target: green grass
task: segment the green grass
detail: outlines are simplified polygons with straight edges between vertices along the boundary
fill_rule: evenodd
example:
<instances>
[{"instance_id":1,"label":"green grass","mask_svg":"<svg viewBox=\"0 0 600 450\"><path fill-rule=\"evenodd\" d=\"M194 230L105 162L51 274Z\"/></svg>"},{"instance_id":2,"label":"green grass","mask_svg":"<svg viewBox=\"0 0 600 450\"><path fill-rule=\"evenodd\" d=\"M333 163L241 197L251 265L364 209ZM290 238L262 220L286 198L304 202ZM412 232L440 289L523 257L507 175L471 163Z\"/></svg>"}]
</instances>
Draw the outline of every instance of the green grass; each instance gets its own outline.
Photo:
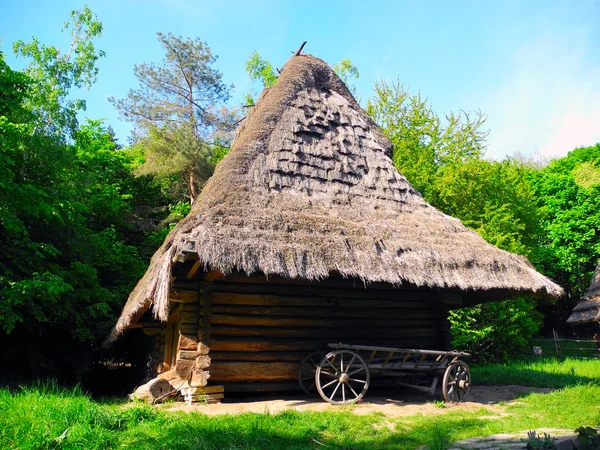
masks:
<instances>
[{"instance_id":1,"label":"green grass","mask_svg":"<svg viewBox=\"0 0 600 450\"><path fill-rule=\"evenodd\" d=\"M538 358L512 362L507 364L492 364L470 367L474 384L499 384L503 385L514 384L537 387L559 388L581 384L594 383L600 384L600 360L587 360L568 358L558 360L554 358Z\"/></svg>"},{"instance_id":2,"label":"green grass","mask_svg":"<svg viewBox=\"0 0 600 450\"><path fill-rule=\"evenodd\" d=\"M573 429L583 425L600 426L600 361L538 361L532 362L517 362L510 365L497 365L473 368L475 383L482 383L478 378L498 384L531 384L563 387L549 394L531 394L505 406L503 415L485 408L472 413L451 408L440 408L437 415L429 416L418 415L401 418L391 418L378 414L362 416L354 415L349 407L332 412L305 412L287 411L273 416L267 413L212 417L198 413L166 412L141 404L126 404L116 400L96 402L78 389L62 389L53 382L11 391L0 388L0 448L21 449L239 449L409 449L425 446L429 448L446 448L450 442L467 438L550 427ZM580 383L591 378L593 382Z\"/></svg>"}]
</instances>

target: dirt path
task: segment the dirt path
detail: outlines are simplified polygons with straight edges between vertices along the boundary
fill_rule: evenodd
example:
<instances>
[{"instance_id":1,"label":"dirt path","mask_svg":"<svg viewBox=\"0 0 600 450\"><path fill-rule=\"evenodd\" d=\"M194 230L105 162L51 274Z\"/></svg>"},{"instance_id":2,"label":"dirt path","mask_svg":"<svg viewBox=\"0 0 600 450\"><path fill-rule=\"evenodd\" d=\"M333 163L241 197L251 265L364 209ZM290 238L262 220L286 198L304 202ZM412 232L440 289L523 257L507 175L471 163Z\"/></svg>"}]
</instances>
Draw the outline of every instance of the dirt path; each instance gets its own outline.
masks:
<instances>
[{"instance_id":1,"label":"dirt path","mask_svg":"<svg viewBox=\"0 0 600 450\"><path fill-rule=\"evenodd\" d=\"M441 395L437 392L434 396L406 391L399 393L392 390L368 392L366 400L349 408L355 414L362 415L380 412L389 417L399 417L419 414L428 415L442 414L452 410L475 411L485 407L495 414L502 415L504 408L501 403L509 403L522 396L531 393L547 393L553 390L545 388L536 388L514 385L503 386L474 386L471 390L467 401L459 404L444 404L443 409L433 401L442 399ZM187 405L183 403L162 404L161 408L167 410L181 410L189 412L200 412L211 416L229 414L238 414L247 412L276 414L288 409L293 409L299 411L327 411L340 410L340 406L335 406L325 402L318 398L311 398L307 396L281 394L276 397L272 396L267 396L237 399L226 399L222 404L204 405Z\"/></svg>"}]
</instances>

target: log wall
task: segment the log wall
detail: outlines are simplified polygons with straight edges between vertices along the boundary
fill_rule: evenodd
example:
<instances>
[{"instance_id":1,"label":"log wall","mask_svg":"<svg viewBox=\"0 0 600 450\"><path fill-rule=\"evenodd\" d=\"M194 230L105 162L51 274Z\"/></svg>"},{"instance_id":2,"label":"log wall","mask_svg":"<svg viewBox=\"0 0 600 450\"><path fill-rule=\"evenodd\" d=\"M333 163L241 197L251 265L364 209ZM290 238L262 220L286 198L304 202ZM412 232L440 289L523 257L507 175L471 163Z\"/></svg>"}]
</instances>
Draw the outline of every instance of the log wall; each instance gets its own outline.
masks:
<instances>
[{"instance_id":1,"label":"log wall","mask_svg":"<svg viewBox=\"0 0 600 450\"><path fill-rule=\"evenodd\" d=\"M449 346L447 311L436 292L430 290L398 289L385 284L366 288L349 280L329 280L314 283L275 279L268 280L263 277L221 277L209 283L176 282L171 297L183 299L185 308L181 316L181 331L190 337L195 331L202 348L210 348L209 357L202 368L210 373L209 384L224 384L226 392L295 389L297 365L308 353L331 342L398 347L423 348L446 350ZM191 360L194 354L181 353L181 364L185 366L183 359ZM197 288L200 292L197 303L190 303Z\"/></svg>"}]
</instances>

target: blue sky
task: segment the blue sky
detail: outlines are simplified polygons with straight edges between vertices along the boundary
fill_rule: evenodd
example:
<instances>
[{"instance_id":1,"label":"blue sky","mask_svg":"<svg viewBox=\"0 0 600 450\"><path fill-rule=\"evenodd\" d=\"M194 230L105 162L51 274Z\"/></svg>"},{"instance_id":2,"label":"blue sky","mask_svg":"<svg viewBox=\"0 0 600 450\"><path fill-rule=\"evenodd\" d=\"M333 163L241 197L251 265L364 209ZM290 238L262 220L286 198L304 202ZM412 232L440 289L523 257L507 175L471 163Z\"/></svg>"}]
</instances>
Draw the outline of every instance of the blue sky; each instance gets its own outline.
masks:
<instances>
[{"instance_id":1,"label":"blue sky","mask_svg":"<svg viewBox=\"0 0 600 450\"><path fill-rule=\"evenodd\" d=\"M159 61L163 56L155 34L159 31L202 38L219 57L216 66L235 87L233 103L237 103L252 87L243 67L248 55L255 50L279 67L302 42L307 39L306 51L333 64L344 58L350 58L360 71L360 79L355 83L364 101L371 96L374 82L378 80L398 80L427 96L437 112L480 109L487 115L490 132L487 157L499 159L517 152L550 156L563 155L575 147L600 142L600 0L540 1L428 1L284 1L115 0L91 1L87 3L104 25L104 34L96 45L108 55L101 62L98 83L83 95L88 104L87 117L107 118L121 142L126 143L130 125L120 120L108 100L108 96L123 97L136 83L132 66L145 61ZM57 1L23 0L5 2L0 17L1 48L8 54L14 40L36 36L44 43L64 48L68 46L68 36L59 30L72 9L80 9L84 3L70 0ZM14 67L24 64L10 57L8 62Z\"/></svg>"}]
</instances>

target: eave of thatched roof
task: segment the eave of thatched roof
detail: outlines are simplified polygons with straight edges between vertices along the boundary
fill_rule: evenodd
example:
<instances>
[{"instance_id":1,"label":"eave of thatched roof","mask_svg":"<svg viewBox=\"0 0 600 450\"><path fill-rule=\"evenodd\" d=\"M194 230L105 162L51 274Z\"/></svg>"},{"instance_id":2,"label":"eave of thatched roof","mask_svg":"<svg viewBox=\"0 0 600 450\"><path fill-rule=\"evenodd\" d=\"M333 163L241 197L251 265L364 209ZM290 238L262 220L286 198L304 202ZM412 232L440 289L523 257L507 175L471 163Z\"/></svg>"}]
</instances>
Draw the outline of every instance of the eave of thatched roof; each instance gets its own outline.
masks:
<instances>
[{"instance_id":1,"label":"eave of thatched roof","mask_svg":"<svg viewBox=\"0 0 600 450\"><path fill-rule=\"evenodd\" d=\"M496 248L455 219L442 213L424 201L422 197L395 168L391 159L392 145L379 128L359 106L344 84L324 61L308 55L299 55L287 62L276 85L265 90L238 130L230 152L218 166L187 217L177 225L151 260L149 269L133 291L115 328L113 337L121 333L140 309L151 306L156 317L164 321L168 313L168 296L172 262L185 251L195 251L207 270L217 270L226 274L234 270L316 280L326 278L333 272L371 282L458 289L480 293L485 302L485 293L500 290L543 297L557 297L563 292L560 287L536 271L526 259Z\"/></svg>"},{"instance_id":2,"label":"eave of thatched roof","mask_svg":"<svg viewBox=\"0 0 600 450\"><path fill-rule=\"evenodd\" d=\"M575 324L579 324L593 322L600 322L600 263L599 263L592 278L592 281L586 294L578 304L574 307L571 315L567 320L568 323Z\"/></svg>"}]
</instances>

